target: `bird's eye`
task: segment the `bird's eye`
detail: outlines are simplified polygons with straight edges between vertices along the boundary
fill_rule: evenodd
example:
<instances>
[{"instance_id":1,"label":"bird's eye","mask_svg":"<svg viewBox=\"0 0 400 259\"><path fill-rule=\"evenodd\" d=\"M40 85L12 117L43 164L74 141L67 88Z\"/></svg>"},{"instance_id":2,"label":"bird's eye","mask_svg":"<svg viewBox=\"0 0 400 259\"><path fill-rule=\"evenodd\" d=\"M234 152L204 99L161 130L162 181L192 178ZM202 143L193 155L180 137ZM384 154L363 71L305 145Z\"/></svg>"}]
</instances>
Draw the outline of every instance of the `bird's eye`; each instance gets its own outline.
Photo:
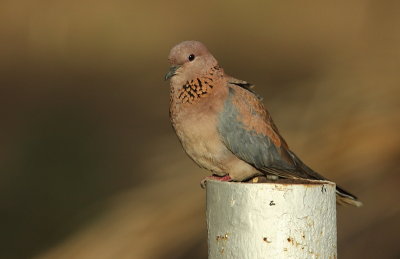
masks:
<instances>
[{"instance_id":1,"label":"bird's eye","mask_svg":"<svg viewBox=\"0 0 400 259\"><path fill-rule=\"evenodd\" d=\"M194 54L190 54L188 57L189 62L190 61L193 61L195 59L195 55Z\"/></svg>"}]
</instances>

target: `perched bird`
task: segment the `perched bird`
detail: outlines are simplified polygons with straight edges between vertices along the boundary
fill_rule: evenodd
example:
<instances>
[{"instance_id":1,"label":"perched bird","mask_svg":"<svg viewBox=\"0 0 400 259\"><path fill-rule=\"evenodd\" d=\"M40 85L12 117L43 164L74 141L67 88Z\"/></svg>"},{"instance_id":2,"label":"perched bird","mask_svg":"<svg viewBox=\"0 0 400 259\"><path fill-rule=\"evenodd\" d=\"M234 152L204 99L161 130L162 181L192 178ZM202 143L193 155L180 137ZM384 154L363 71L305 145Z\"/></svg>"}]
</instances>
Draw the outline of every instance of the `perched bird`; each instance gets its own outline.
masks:
<instances>
[{"instance_id":1,"label":"perched bird","mask_svg":"<svg viewBox=\"0 0 400 259\"><path fill-rule=\"evenodd\" d=\"M214 177L222 181L244 181L257 176L267 175L270 179L272 175L277 178L327 180L325 178L308 167L289 149L287 144L279 132L267 110L265 109L261 99L252 89L252 85L245 81L237 79L227 75L213 56L202 43L195 41L184 41L173 47L170 52L168 60L171 66L169 71L165 76L165 80L170 79L170 119L178 137L185 151L199 166L212 172ZM362 204L355 196L337 186L337 203L358 206Z\"/></svg>"}]
</instances>

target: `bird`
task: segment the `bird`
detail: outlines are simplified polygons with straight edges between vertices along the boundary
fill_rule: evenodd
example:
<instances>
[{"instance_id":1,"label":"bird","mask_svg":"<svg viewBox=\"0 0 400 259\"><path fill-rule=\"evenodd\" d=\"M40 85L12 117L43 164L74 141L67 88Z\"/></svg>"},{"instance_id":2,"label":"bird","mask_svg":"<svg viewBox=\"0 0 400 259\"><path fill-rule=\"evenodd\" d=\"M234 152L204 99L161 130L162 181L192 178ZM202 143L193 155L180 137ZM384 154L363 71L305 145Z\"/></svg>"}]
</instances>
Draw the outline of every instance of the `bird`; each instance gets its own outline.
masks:
<instances>
[{"instance_id":1,"label":"bird","mask_svg":"<svg viewBox=\"0 0 400 259\"><path fill-rule=\"evenodd\" d=\"M265 176L269 179L316 180L328 180L303 163L295 153L291 151L272 119L270 114L264 106L261 96L255 92L251 83L233 77L226 74L215 58L208 50L204 44L198 41L184 41L171 48L168 58L170 68L164 79L170 81L170 103L169 114L172 125L184 150L190 158L202 168L212 172L211 178L223 181L243 182L258 176ZM336 186L336 200L338 204L350 205L359 207L363 204L356 197L339 186Z\"/></svg>"}]
</instances>

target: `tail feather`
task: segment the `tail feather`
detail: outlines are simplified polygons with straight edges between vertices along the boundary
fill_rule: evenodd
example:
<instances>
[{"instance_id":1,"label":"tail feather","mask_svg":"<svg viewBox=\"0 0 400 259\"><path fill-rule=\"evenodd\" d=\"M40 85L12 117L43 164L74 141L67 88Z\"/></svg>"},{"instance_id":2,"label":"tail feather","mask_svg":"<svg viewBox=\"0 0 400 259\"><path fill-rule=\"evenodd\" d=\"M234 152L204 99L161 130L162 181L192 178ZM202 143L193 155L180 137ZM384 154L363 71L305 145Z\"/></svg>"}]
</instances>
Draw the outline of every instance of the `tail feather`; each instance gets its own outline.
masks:
<instances>
[{"instance_id":1,"label":"tail feather","mask_svg":"<svg viewBox=\"0 0 400 259\"><path fill-rule=\"evenodd\" d=\"M351 194L343 189L339 186L336 186L336 200L337 204L344 205L350 205L358 207L360 207L364 204L362 202L357 199L357 197Z\"/></svg>"},{"instance_id":2,"label":"tail feather","mask_svg":"<svg viewBox=\"0 0 400 259\"><path fill-rule=\"evenodd\" d=\"M360 207L363 205L362 202L357 199L357 197L340 187L340 186L336 185L336 200L337 204L344 205L350 205L358 207ZM298 168L307 174L311 178L319 180L329 180L324 177L313 170L306 165L292 152L290 152Z\"/></svg>"}]
</instances>

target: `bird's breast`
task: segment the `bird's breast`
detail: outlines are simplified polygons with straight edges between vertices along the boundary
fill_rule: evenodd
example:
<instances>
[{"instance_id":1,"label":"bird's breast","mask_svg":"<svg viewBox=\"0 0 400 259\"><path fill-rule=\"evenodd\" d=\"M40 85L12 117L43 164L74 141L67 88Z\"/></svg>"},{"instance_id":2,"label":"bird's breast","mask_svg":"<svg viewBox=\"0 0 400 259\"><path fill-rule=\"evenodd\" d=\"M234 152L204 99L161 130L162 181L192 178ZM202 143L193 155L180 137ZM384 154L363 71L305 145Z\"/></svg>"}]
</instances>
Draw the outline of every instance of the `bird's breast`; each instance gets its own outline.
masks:
<instances>
[{"instance_id":1,"label":"bird's breast","mask_svg":"<svg viewBox=\"0 0 400 259\"><path fill-rule=\"evenodd\" d=\"M223 162L224 158L229 152L223 143L221 142L217 128L218 119L218 115L223 108L223 103L218 95L210 95L195 103L185 103L179 102L179 99L172 97L170 111L171 122L182 145L187 154L200 166L216 173L223 171Z\"/></svg>"}]
</instances>

